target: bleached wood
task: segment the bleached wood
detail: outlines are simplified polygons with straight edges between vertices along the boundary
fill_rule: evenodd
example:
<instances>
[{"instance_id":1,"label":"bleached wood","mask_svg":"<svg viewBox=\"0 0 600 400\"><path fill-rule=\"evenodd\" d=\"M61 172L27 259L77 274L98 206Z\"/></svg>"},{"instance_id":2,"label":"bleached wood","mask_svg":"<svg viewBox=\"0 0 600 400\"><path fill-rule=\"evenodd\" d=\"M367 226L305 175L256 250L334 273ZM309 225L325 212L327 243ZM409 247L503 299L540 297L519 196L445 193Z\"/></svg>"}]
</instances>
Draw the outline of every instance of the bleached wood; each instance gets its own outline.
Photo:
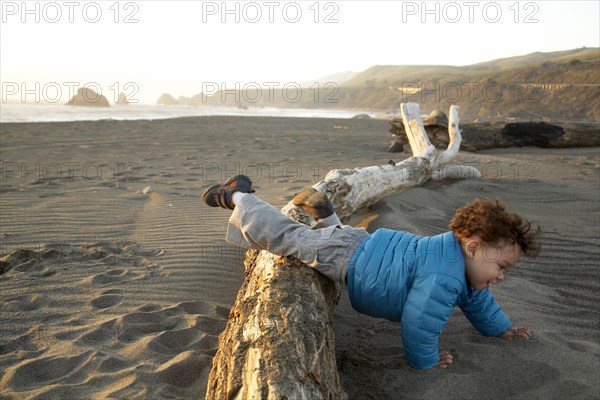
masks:
<instances>
[{"instance_id":1,"label":"bleached wood","mask_svg":"<svg viewBox=\"0 0 600 400\"><path fill-rule=\"evenodd\" d=\"M449 162L454 159L458 152L459 151L462 138L459 127L459 118L458 114L459 110L459 106L455 105L451 105L449 112L449 124L448 128L449 136L449 141L448 148L444 152L440 153L436 163L440 164L444 164Z\"/></svg>"},{"instance_id":2,"label":"bleached wood","mask_svg":"<svg viewBox=\"0 0 600 400\"><path fill-rule=\"evenodd\" d=\"M402 103L400 109L403 122L408 138L410 146L414 156L418 156L428 158L429 155L434 153L435 149L431 143L424 127L420 113L418 104L414 103Z\"/></svg>"},{"instance_id":3,"label":"bleached wood","mask_svg":"<svg viewBox=\"0 0 600 400\"><path fill-rule=\"evenodd\" d=\"M335 343L333 329L333 315L339 292L336 284L293 258L281 258L264 251L250 250L245 259L246 277L230 313L228 324L219 339L219 348L214 358L208 382L206 399L347 399L346 394L341 386L335 360ZM421 184L432 178L475 178L479 171L467 166L445 166L458 152L461 140L457 105L450 108L450 144L442 154L431 144L424 129L417 104L401 104L401 111L406 130L414 156L397 164L331 171L324 179L313 187L328 194L334 203L336 212L342 221L347 220L356 210L373 204L390 194ZM315 221L291 202L282 209L283 213L303 223L309 224Z\"/></svg>"}]
</instances>

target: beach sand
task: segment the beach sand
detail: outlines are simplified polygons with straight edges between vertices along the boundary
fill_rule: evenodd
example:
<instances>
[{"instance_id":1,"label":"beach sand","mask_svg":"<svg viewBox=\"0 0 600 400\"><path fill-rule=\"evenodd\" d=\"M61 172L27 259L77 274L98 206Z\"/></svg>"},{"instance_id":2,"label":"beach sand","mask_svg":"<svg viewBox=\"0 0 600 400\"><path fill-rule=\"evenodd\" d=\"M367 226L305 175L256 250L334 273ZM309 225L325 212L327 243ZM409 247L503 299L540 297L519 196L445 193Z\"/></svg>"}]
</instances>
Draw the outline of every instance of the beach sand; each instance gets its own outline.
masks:
<instances>
[{"instance_id":1,"label":"beach sand","mask_svg":"<svg viewBox=\"0 0 600 400\"><path fill-rule=\"evenodd\" d=\"M152 121L1 124L0 274L0 399L80 399L113 398L128 399L203 398L211 361L234 298L244 278L243 250L223 242L229 211L205 207L199 196L204 188L240 172L252 176L259 196L281 208L303 187L321 181L329 169L361 167L399 161L409 155L387 153L389 136L387 121L285 118L202 117ZM393 195L354 216L350 224L376 229L382 227L428 235L443 232L455 209L477 197L503 198L509 208L539 222L544 231L540 258L522 260L492 292L516 326L529 327L535 335L528 341L482 337L457 310L440 339L440 349L450 350L456 362L446 370L414 370L405 361L398 324L361 315L351 309L347 294L343 293L335 318L337 360L342 383L351 399L587 399L600 397L600 287L599 276L600 246L599 149L511 148L459 154L456 162L472 164L482 171L484 179L434 182ZM153 190L145 195L142 190L149 185Z\"/></svg>"}]
</instances>

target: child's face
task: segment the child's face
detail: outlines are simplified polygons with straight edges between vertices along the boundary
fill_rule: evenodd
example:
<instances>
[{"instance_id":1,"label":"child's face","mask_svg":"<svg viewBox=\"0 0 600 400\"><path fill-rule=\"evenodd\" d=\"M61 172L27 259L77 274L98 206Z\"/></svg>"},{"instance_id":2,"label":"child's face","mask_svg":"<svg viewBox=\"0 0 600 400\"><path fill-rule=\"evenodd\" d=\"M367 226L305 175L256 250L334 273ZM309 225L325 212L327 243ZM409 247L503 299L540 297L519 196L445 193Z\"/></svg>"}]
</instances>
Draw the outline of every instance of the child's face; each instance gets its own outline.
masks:
<instances>
[{"instance_id":1,"label":"child's face","mask_svg":"<svg viewBox=\"0 0 600 400\"><path fill-rule=\"evenodd\" d=\"M481 241L478 237L475 236L463 241L463 252L465 260L465 271L468 282L477 290L481 290L504 279L504 272L508 269L512 267L518 262L520 254L520 249L517 244L504 241L494 245L487 244Z\"/></svg>"}]
</instances>

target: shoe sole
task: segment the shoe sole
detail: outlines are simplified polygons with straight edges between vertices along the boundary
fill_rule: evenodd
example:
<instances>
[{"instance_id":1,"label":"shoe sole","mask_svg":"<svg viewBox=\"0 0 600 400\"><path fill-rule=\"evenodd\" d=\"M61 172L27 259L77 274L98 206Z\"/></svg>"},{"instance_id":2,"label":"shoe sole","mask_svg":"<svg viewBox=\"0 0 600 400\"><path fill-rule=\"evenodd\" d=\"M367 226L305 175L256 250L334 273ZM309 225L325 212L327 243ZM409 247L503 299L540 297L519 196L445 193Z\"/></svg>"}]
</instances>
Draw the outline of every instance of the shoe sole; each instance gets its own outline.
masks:
<instances>
[{"instance_id":1,"label":"shoe sole","mask_svg":"<svg viewBox=\"0 0 600 400\"><path fill-rule=\"evenodd\" d=\"M252 193L256 192L252 188L252 181L247 176L243 175L238 175L228 179L224 184L217 184L212 186L205 190L202 197L206 204L212 207L225 207L219 203L214 201L214 197L210 196L209 195L211 191L217 188L223 187L229 190L239 186L239 182L243 182L248 183L249 191L246 193ZM237 183L234 186L228 187L235 182Z\"/></svg>"}]
</instances>

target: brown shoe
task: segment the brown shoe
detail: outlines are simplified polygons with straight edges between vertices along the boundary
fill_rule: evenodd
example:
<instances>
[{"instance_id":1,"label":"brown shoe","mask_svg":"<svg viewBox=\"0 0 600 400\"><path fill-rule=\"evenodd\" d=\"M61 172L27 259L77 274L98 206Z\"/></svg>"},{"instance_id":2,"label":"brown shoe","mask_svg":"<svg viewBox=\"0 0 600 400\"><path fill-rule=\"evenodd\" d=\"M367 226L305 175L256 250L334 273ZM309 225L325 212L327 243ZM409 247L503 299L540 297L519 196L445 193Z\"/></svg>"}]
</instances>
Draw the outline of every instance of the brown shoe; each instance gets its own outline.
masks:
<instances>
[{"instance_id":1,"label":"brown shoe","mask_svg":"<svg viewBox=\"0 0 600 400\"><path fill-rule=\"evenodd\" d=\"M203 194L203 198L206 204L212 207L221 207L227 209L233 210L235 206L232 201L233 194L238 191L244 193L252 193L256 192L252 188L252 181L246 175L238 175L231 178L223 184L217 184L207 189Z\"/></svg>"},{"instance_id":2,"label":"brown shoe","mask_svg":"<svg viewBox=\"0 0 600 400\"><path fill-rule=\"evenodd\" d=\"M298 193L292 200L294 205L302 209L309 214L316 220L318 220L329 217L334 213L334 209L333 205L325 193L316 191L314 188L307 188Z\"/></svg>"}]
</instances>

